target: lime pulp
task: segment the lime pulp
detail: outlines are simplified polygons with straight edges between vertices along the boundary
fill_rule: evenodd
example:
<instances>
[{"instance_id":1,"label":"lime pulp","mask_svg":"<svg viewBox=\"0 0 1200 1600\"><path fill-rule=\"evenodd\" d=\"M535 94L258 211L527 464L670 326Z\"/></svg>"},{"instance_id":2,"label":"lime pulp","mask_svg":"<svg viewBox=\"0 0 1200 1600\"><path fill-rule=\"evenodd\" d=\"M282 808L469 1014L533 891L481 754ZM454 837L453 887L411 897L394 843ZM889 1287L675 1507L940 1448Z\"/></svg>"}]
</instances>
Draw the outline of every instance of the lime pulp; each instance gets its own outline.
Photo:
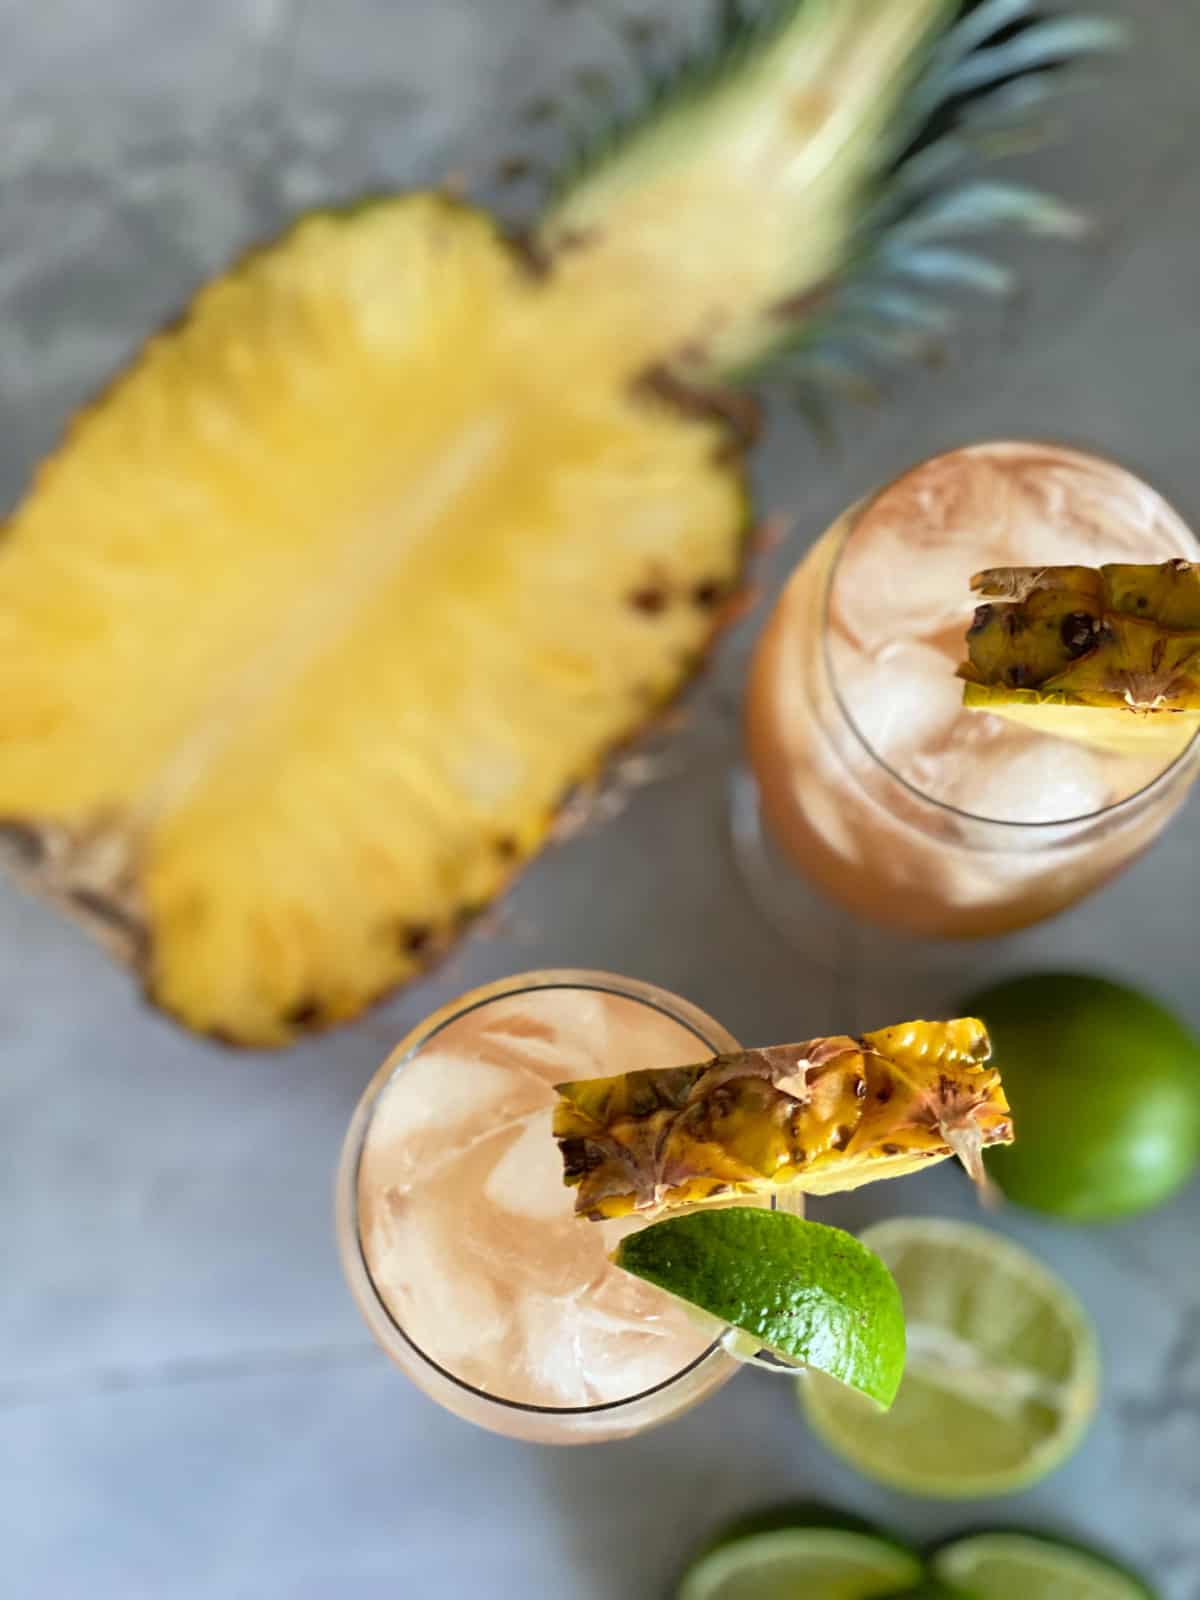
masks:
<instances>
[{"instance_id":1,"label":"lime pulp","mask_svg":"<svg viewBox=\"0 0 1200 1600\"><path fill-rule=\"evenodd\" d=\"M826 1527L782 1528L736 1539L716 1546L698 1558L686 1572L675 1600L793 1600L802 1595L808 1600L875 1600L916 1583L921 1575L921 1561L900 1546L869 1533Z\"/></svg>"},{"instance_id":2,"label":"lime pulp","mask_svg":"<svg viewBox=\"0 0 1200 1600\"><path fill-rule=\"evenodd\" d=\"M861 1238L891 1266L903 1296L908 1329L908 1364L894 1407L886 1415L816 1374L806 1375L798 1384L809 1421L828 1446L870 1478L915 1495L962 1500L1014 1491L1039 1480L1074 1452L1095 1408L1099 1375L1097 1344L1088 1318L1071 1291L1033 1256L990 1229L942 1219L898 1218L867 1229Z\"/></svg>"},{"instance_id":3,"label":"lime pulp","mask_svg":"<svg viewBox=\"0 0 1200 1600\"><path fill-rule=\"evenodd\" d=\"M1040 1536L996 1531L962 1539L943 1547L931 1559L932 1570L940 1578L978 1600L1012 1600L1013 1595L1025 1600L1155 1600L1151 1591L1134 1576L1092 1552Z\"/></svg>"}]
</instances>

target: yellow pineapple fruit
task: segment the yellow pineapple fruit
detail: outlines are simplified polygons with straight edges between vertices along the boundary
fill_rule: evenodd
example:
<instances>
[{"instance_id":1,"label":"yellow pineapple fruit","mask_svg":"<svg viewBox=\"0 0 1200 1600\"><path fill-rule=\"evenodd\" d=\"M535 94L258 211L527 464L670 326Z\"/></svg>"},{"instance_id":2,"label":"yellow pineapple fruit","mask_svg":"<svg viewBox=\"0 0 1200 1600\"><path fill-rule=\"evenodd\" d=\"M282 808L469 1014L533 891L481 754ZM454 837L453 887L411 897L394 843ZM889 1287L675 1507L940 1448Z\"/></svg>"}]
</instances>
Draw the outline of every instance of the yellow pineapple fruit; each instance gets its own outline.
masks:
<instances>
[{"instance_id":1,"label":"yellow pineapple fruit","mask_svg":"<svg viewBox=\"0 0 1200 1600\"><path fill-rule=\"evenodd\" d=\"M991 1048L983 1023L967 1017L944 1023L913 1022L855 1037L839 1036L725 1055L695 1065L559 1084L552 1129L563 1156L565 1181L576 1189L576 1213L597 1220L757 1194L826 1194L905 1174L958 1153L977 1181L983 1182L981 1148L1013 1140L1011 1119L998 1071L986 1065Z\"/></svg>"},{"instance_id":2,"label":"yellow pineapple fruit","mask_svg":"<svg viewBox=\"0 0 1200 1600\"><path fill-rule=\"evenodd\" d=\"M150 998L190 1026L247 1045L272 1046L347 1016L422 970L544 841L565 798L653 719L702 661L740 579L750 516L729 387L773 358L809 384L921 338L940 315L896 281L998 287L998 268L944 245L942 235L1001 222L1069 232L1070 215L1028 191L962 175L972 142L1023 116L1072 54L1112 43L1111 24L1041 17L1035 4L915 0L784 0L765 9L726 3L708 45L570 174L517 246L482 211L422 192L310 217L212 284L73 425L7 526L0 547L0 814L25 880L82 919L134 967Z\"/></svg>"}]
</instances>

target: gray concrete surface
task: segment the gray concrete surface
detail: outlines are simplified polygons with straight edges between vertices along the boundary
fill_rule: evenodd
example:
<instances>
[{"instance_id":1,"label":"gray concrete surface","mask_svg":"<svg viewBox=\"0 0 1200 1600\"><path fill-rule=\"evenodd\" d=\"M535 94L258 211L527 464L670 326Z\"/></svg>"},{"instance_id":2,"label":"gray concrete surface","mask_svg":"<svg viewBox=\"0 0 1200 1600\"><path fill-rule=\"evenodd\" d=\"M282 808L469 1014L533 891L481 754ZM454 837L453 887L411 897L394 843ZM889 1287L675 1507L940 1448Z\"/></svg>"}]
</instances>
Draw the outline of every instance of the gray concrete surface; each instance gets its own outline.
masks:
<instances>
[{"instance_id":1,"label":"gray concrete surface","mask_svg":"<svg viewBox=\"0 0 1200 1600\"><path fill-rule=\"evenodd\" d=\"M330 1038L281 1058L245 1059L207 1047L146 1012L97 950L45 908L0 889L0 1262L0 1592L14 1600L369 1600L389 1596L634 1600L661 1595L682 1554L721 1517L788 1494L819 1493L920 1538L991 1520L1027 1523L1106 1543L1153 1574L1168 1600L1200 1597L1200 1188L1130 1226L1083 1232L1008 1214L999 1223L1066 1274L1097 1317L1108 1363L1103 1408L1084 1449L1036 1490L997 1504L957 1508L911 1501L865 1484L823 1451L769 1383L746 1376L680 1423L621 1446L551 1453L475 1433L410 1390L370 1345L340 1281L332 1241L329 1189L338 1143L356 1097L388 1044L425 1010L469 984L540 963L589 964L637 973L696 997L746 1039L766 1041L937 1005L988 974L1070 962L1148 982L1200 1026L1195 963L1200 802L1125 879L1056 923L993 946L958 948L934 962L868 937L833 982L782 948L743 890L724 839L725 782L737 754L736 690L760 613L738 629L658 780L634 792L622 816L547 856L528 874L493 935L475 939L437 979ZM595 6L535 0L119 0L99 9L80 0L0 3L0 503L11 502L72 408L210 271L300 207L367 189L464 173L483 187L524 102L580 67L613 65L616 47ZM1084 248L1021 248L1029 286L1017 306L976 316L945 367L903 379L891 405L844 415L839 447L824 453L782 412L759 462L762 501L794 519L792 544L766 564L768 590L801 548L860 490L925 452L976 436L1041 433L1089 442L1135 463L1200 525L1200 173L1199 12L1168 0L1107 0L1140 29L1129 60L1075 97L1066 140L1021 164L1098 211L1102 224ZM890 1209L967 1212L963 1186L948 1172L821 1209L850 1225Z\"/></svg>"}]
</instances>

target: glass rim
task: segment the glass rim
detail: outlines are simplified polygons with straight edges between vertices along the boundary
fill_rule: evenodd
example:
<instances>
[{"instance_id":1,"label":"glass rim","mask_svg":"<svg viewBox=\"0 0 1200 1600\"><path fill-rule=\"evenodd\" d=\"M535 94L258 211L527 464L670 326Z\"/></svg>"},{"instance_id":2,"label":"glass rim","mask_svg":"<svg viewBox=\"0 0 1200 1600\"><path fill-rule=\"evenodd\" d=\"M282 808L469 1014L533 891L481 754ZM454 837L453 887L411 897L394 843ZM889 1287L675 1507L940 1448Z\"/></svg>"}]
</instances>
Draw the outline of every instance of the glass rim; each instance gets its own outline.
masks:
<instances>
[{"instance_id":1,"label":"glass rim","mask_svg":"<svg viewBox=\"0 0 1200 1600\"><path fill-rule=\"evenodd\" d=\"M718 1355L725 1355L723 1327L706 1348L684 1366L656 1384L619 1399L562 1407L516 1400L481 1389L448 1369L422 1348L395 1317L378 1289L363 1249L358 1206L358 1184L363 1151L379 1100L394 1076L449 1025L492 1002L543 989L577 989L608 994L647 1005L692 1032L711 1054L739 1047L733 1036L698 1006L650 982L594 969L554 968L525 972L479 986L441 1007L408 1032L377 1070L358 1102L343 1145L337 1181L338 1222L352 1229L354 1264L387 1326L422 1363L470 1398L512 1412L543 1417L580 1417L605 1413L640 1404L672 1388Z\"/></svg>"},{"instance_id":2,"label":"glass rim","mask_svg":"<svg viewBox=\"0 0 1200 1600\"><path fill-rule=\"evenodd\" d=\"M866 509L876 502L882 494L927 463L970 450L1012 446L1058 451L1123 473L1158 496L1188 532L1197 548L1194 559L1200 561L1200 537L1151 483L1119 461L1080 446L1062 441L997 438L952 447L916 461L863 497L852 508L825 581L821 601L820 629L822 658L838 711L864 753L880 770L922 805L971 825L1000 830L1013 837L1038 838L1062 829L1097 823L1143 804L1155 791L1171 782L1185 766L1200 755L1200 728L1171 760L1143 786L1095 810L1048 820L1033 821L993 817L959 807L925 792L878 752L858 724L842 694L830 647L833 592L847 547Z\"/></svg>"}]
</instances>

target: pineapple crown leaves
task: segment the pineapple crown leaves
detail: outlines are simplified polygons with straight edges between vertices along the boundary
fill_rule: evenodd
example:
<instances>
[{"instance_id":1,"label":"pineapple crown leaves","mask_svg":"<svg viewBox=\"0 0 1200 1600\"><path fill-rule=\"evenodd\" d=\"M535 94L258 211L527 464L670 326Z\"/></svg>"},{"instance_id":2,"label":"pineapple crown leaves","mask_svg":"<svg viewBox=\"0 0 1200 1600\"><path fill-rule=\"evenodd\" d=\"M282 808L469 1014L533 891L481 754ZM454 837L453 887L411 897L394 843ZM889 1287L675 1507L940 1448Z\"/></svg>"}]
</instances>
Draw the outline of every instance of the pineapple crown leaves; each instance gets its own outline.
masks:
<instances>
[{"instance_id":1,"label":"pineapple crown leaves","mask_svg":"<svg viewBox=\"0 0 1200 1600\"><path fill-rule=\"evenodd\" d=\"M803 52L825 62L815 86L834 100L847 89L839 71L879 71L872 98L885 114L862 113L870 143L845 160L844 187L820 203L840 211L818 269L804 256L805 200L778 200L795 210L802 262L782 262L781 273L793 291L770 304L738 308L739 336L718 349L706 348L703 331L669 362L693 381L752 382L767 374L788 376L798 387L864 389L875 366L922 354L954 320L928 297L930 291L1005 293L1013 287L1009 269L947 240L1006 226L1064 238L1080 234L1083 224L1072 210L1031 188L979 176L980 162L1027 144L1040 132L1040 117L1062 88L1062 69L1083 57L1119 47L1125 31L1111 19L1046 15L1039 0L716 0L705 36L672 62L647 65L645 43L630 45L643 80L637 102L589 137L578 137L575 155L561 168L536 231L549 258L573 238L575 221L605 184L664 147L664 130L680 127L727 91L734 92L774 59L787 63ZM866 67L844 46L860 28L895 26L892 46ZM699 171L702 155L686 136L665 157L685 179ZM761 198L764 209L775 203L768 171ZM893 40L909 40L902 57Z\"/></svg>"},{"instance_id":2,"label":"pineapple crown leaves","mask_svg":"<svg viewBox=\"0 0 1200 1600\"><path fill-rule=\"evenodd\" d=\"M586 176L622 150L667 110L676 110L709 94L723 79L737 76L752 56L761 51L808 0L789 0L786 4L762 3L758 0L713 0L711 25L696 44L666 62L655 61L652 53L659 33L632 26L622 31L636 80L633 107L610 118L607 123L591 131L574 123L571 153L552 178L550 198L551 210L556 199L572 191ZM565 121L568 108L555 104L555 114Z\"/></svg>"},{"instance_id":3,"label":"pineapple crown leaves","mask_svg":"<svg viewBox=\"0 0 1200 1600\"><path fill-rule=\"evenodd\" d=\"M887 363L920 355L954 324L953 312L903 285L1004 295L1013 292L1015 276L1007 266L945 241L1009 226L1045 236L1075 237L1084 230L1083 218L1054 198L1024 185L978 177L974 165L989 155L995 135L1034 131L1033 117L1061 91L1061 68L1085 54L1115 49L1124 42L1124 30L1108 19L1079 17L1044 19L1032 0L977 0L963 7L931 55L909 98L909 140L877 178L878 195L849 251L844 271L822 314L776 346L745 375L753 378L783 369L803 389L807 378L821 387L829 382L831 356L860 382L872 357Z\"/></svg>"}]
</instances>

